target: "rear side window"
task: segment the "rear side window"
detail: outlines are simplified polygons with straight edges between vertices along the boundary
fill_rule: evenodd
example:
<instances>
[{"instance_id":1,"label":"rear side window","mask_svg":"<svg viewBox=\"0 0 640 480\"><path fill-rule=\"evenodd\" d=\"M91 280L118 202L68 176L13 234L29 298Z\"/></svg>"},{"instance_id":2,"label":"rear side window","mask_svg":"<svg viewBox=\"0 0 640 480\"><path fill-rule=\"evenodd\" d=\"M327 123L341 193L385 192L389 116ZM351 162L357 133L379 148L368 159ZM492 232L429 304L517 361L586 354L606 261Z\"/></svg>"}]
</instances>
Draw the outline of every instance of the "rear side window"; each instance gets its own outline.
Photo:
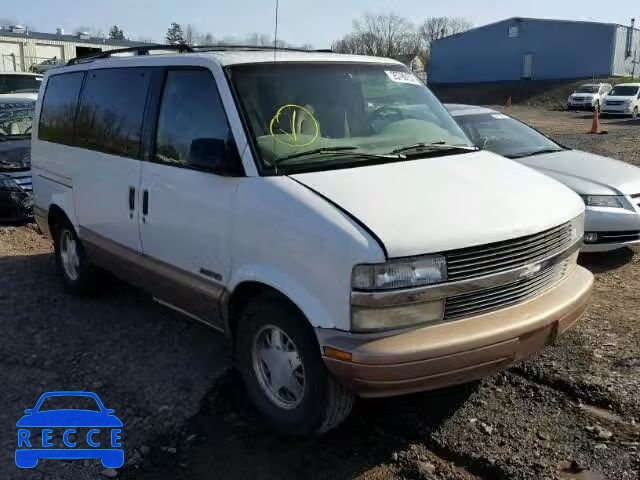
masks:
<instances>
[{"instance_id":1,"label":"rear side window","mask_svg":"<svg viewBox=\"0 0 640 480\"><path fill-rule=\"evenodd\" d=\"M77 146L122 156L135 158L139 157L143 120L150 80L150 70L143 68L125 68L121 69L107 69L88 71L78 119Z\"/></svg>"},{"instance_id":2,"label":"rear side window","mask_svg":"<svg viewBox=\"0 0 640 480\"><path fill-rule=\"evenodd\" d=\"M48 80L41 108L38 133L39 139L52 142L71 145L73 141L75 122L75 117L79 96L84 75L84 72L71 73L52 76Z\"/></svg>"},{"instance_id":3,"label":"rear side window","mask_svg":"<svg viewBox=\"0 0 640 480\"><path fill-rule=\"evenodd\" d=\"M202 166L202 152L206 150L209 154L206 158L215 163L228 147L231 136L226 114L213 77L207 70L172 70L167 72L157 126L155 161L188 168L197 168L196 163Z\"/></svg>"}]
</instances>

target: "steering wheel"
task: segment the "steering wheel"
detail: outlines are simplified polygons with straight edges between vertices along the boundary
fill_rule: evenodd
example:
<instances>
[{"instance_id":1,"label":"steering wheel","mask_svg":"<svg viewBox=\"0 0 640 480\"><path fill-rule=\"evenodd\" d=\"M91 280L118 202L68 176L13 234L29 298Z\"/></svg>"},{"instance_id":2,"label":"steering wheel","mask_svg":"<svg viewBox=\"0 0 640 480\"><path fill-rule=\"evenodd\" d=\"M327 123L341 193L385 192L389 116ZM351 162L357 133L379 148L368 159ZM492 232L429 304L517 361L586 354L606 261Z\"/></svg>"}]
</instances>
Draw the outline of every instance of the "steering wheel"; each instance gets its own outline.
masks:
<instances>
[{"instance_id":1,"label":"steering wheel","mask_svg":"<svg viewBox=\"0 0 640 480\"><path fill-rule=\"evenodd\" d=\"M374 110L371 114L371 121L380 120L390 121L393 122L403 120L405 117L401 109L400 108L388 105L385 105Z\"/></svg>"},{"instance_id":2,"label":"steering wheel","mask_svg":"<svg viewBox=\"0 0 640 480\"><path fill-rule=\"evenodd\" d=\"M30 132L31 132L32 128L32 125L30 125L25 129L24 134L26 134Z\"/></svg>"}]
</instances>

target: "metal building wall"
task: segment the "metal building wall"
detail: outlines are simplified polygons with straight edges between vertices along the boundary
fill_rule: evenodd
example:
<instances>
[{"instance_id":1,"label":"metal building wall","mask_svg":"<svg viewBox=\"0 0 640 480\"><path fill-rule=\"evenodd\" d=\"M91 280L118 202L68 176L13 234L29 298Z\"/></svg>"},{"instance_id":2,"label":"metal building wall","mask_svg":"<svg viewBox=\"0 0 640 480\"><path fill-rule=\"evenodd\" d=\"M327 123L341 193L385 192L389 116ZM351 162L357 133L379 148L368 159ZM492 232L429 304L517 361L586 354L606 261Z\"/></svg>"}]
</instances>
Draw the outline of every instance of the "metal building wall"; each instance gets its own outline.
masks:
<instances>
[{"instance_id":1,"label":"metal building wall","mask_svg":"<svg viewBox=\"0 0 640 480\"><path fill-rule=\"evenodd\" d=\"M30 37L24 38L20 38L13 36L2 36L0 31L0 71L29 71L30 66L52 57L39 55L38 46L58 46L62 48L62 57L57 56L63 60L69 60L76 57L76 47L82 47L99 48L104 51L122 47L106 44L75 42L41 39ZM15 59L6 54L11 51L15 55ZM9 47L14 45L18 45L17 50Z\"/></svg>"},{"instance_id":2,"label":"metal building wall","mask_svg":"<svg viewBox=\"0 0 640 480\"><path fill-rule=\"evenodd\" d=\"M613 66L612 70L614 75L619 76L629 76L640 77L640 30L637 29L633 30L630 52L629 57L627 54L627 38L629 27L622 26L618 26L616 30L615 39L615 50L613 58Z\"/></svg>"},{"instance_id":3,"label":"metal building wall","mask_svg":"<svg viewBox=\"0 0 640 480\"><path fill-rule=\"evenodd\" d=\"M511 81L523 79L523 61L526 54L532 54L532 80L568 79L610 75L612 70L613 43L616 26L611 24L531 19L510 19L439 40L432 46L429 74L429 83L466 83ZM509 37L510 27L518 27L518 37Z\"/></svg>"}]
</instances>

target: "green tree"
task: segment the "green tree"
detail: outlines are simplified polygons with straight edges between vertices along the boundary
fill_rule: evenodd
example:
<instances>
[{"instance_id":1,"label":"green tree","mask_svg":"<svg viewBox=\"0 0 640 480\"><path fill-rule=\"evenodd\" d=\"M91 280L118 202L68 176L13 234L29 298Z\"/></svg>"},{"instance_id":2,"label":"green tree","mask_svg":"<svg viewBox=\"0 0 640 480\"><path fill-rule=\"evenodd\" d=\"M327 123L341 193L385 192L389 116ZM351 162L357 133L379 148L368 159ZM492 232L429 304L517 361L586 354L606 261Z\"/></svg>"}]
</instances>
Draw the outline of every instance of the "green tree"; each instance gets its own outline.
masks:
<instances>
[{"instance_id":1,"label":"green tree","mask_svg":"<svg viewBox=\"0 0 640 480\"><path fill-rule=\"evenodd\" d=\"M118 27L117 25L113 25L109 31L108 35L110 39L123 40L125 39L125 36L123 30Z\"/></svg>"},{"instance_id":2,"label":"green tree","mask_svg":"<svg viewBox=\"0 0 640 480\"><path fill-rule=\"evenodd\" d=\"M168 44L184 44L185 42L183 31L181 25L175 22L172 22L171 25L167 31L166 36L166 40Z\"/></svg>"}]
</instances>

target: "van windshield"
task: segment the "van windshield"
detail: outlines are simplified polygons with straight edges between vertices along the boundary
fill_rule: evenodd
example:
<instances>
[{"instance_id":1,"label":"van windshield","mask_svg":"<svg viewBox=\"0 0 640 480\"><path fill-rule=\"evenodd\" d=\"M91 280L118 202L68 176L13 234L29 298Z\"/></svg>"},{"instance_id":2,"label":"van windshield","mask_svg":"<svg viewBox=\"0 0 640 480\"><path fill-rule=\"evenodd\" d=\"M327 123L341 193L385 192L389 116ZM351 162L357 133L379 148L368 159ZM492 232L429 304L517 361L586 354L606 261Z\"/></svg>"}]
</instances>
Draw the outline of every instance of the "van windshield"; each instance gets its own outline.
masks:
<instances>
[{"instance_id":1,"label":"van windshield","mask_svg":"<svg viewBox=\"0 0 640 480\"><path fill-rule=\"evenodd\" d=\"M33 75L5 74L5 75L0 74L0 94L31 93L38 93L42 81L42 77Z\"/></svg>"},{"instance_id":2,"label":"van windshield","mask_svg":"<svg viewBox=\"0 0 640 480\"><path fill-rule=\"evenodd\" d=\"M349 63L332 64L322 63L270 63L232 66L226 69L239 102L264 174L282 174L314 170L325 170L385 162L401 161L408 157L394 151L419 144L429 151L429 156L461 153L473 145L437 99L414 75L401 65Z\"/></svg>"},{"instance_id":3,"label":"van windshield","mask_svg":"<svg viewBox=\"0 0 640 480\"><path fill-rule=\"evenodd\" d=\"M575 90L575 93L598 93L599 89L599 86L586 85L580 87Z\"/></svg>"},{"instance_id":4,"label":"van windshield","mask_svg":"<svg viewBox=\"0 0 640 480\"><path fill-rule=\"evenodd\" d=\"M633 96L638 93L639 87L637 86L616 86L609 92L609 96Z\"/></svg>"}]
</instances>

